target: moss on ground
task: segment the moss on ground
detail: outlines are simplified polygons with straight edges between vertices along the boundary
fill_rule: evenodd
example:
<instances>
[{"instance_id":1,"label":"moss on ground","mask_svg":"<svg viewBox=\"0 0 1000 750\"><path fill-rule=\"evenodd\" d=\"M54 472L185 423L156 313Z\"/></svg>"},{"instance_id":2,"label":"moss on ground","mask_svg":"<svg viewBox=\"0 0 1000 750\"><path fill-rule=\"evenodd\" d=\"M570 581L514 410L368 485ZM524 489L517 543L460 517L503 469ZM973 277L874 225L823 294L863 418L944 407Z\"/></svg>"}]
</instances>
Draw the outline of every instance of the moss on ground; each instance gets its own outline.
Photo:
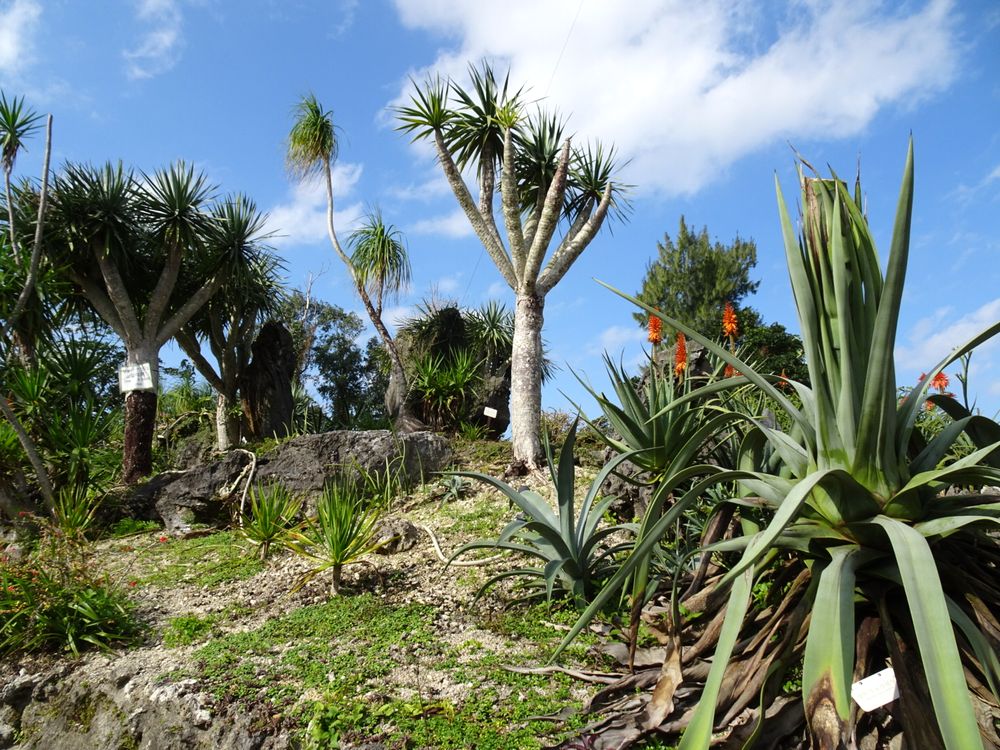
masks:
<instances>
[{"instance_id":1,"label":"moss on ground","mask_svg":"<svg viewBox=\"0 0 1000 750\"><path fill-rule=\"evenodd\" d=\"M211 588L225 582L252 577L264 569L264 563L248 554L237 532L228 531L186 539L173 539L163 535L153 537L156 541L143 552L137 580L143 583L155 585L168 585L187 584Z\"/></svg>"}]
</instances>

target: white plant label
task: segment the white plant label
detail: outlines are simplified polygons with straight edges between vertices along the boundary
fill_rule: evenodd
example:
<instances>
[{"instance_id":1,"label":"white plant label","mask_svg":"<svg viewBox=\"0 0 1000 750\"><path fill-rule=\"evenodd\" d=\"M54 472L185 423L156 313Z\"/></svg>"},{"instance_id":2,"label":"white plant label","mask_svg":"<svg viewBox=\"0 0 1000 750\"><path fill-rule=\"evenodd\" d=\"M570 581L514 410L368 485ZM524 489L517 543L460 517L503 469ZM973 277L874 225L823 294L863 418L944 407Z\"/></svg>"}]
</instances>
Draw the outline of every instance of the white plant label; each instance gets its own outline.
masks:
<instances>
[{"instance_id":1,"label":"white plant label","mask_svg":"<svg viewBox=\"0 0 1000 750\"><path fill-rule=\"evenodd\" d=\"M491 418L496 418L498 414L497 409L490 407L484 407L483 413L486 417Z\"/></svg>"},{"instance_id":2,"label":"white plant label","mask_svg":"<svg viewBox=\"0 0 1000 750\"><path fill-rule=\"evenodd\" d=\"M143 391L152 390L154 386L151 366L149 362L132 365L122 365L119 369L119 384L120 392L125 393L132 391Z\"/></svg>"},{"instance_id":3,"label":"white plant label","mask_svg":"<svg viewBox=\"0 0 1000 750\"><path fill-rule=\"evenodd\" d=\"M889 668L873 674L853 684L851 688L851 697L863 711L869 712L887 704L898 698L900 694L893 669Z\"/></svg>"}]
</instances>

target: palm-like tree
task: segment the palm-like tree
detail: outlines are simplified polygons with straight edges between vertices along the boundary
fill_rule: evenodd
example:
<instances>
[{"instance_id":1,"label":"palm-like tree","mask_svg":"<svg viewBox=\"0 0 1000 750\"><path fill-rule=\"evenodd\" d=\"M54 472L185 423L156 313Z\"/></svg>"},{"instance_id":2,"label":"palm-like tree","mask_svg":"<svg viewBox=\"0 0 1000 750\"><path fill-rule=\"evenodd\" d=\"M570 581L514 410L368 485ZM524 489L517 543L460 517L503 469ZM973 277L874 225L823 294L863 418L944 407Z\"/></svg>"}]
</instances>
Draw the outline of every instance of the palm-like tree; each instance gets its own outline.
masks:
<instances>
[{"instance_id":1,"label":"palm-like tree","mask_svg":"<svg viewBox=\"0 0 1000 750\"><path fill-rule=\"evenodd\" d=\"M58 226L50 252L65 263L70 278L105 322L123 339L129 365L148 365L153 382L152 389L129 391L126 396L123 480L131 484L152 471L152 444L156 411L159 350L201 309L246 258L245 248L217 242L219 223L208 210L214 191L204 176L182 162L148 176L137 177L133 171L109 163L102 167L68 164L56 180L53 199L53 216ZM180 285L181 276L197 279L197 283Z\"/></svg>"},{"instance_id":2,"label":"palm-like tree","mask_svg":"<svg viewBox=\"0 0 1000 750\"><path fill-rule=\"evenodd\" d=\"M210 213L216 225L208 241L212 248L201 260L210 262L228 254L243 259L226 278L218 292L175 336L178 344L217 394L216 426L218 451L228 450L240 438L239 419L234 413L239 385L239 377L249 364L252 341L264 320L275 313L284 293L279 274L283 268L281 261L266 244L266 215L258 211L254 202L242 195L229 196L214 206ZM202 352L202 342L207 345L216 362L214 367ZM211 270L206 268L189 276L197 282Z\"/></svg>"},{"instance_id":3,"label":"palm-like tree","mask_svg":"<svg viewBox=\"0 0 1000 750\"><path fill-rule=\"evenodd\" d=\"M407 379L397 347L382 319L383 298L397 292L409 280L409 265L401 235L397 230L384 224L377 211L372 212L350 241L356 262L345 251L338 237L334 221L334 201L332 169L338 153L338 144L331 110L325 110L313 94L301 98L294 111L294 122L288 138L286 161L291 174L300 179L321 175L324 179L327 198L327 230L332 247L348 269L357 292L369 317L390 355L393 383L386 395L386 406L391 418L395 419L398 426L405 426L410 420L406 402Z\"/></svg>"},{"instance_id":4,"label":"palm-like tree","mask_svg":"<svg viewBox=\"0 0 1000 750\"><path fill-rule=\"evenodd\" d=\"M13 200L10 179L14 164L29 135L37 129L40 117L25 107L23 98L10 101L0 92L0 160L4 173L9 245L12 263L3 262L14 272L10 277L18 278L23 269L19 248L15 204ZM18 325L32 298L37 300L36 285L42 253L43 228L48 198L48 181L51 150L52 116L46 118L46 140L41 179L37 202L34 236L24 281L11 310L6 310L5 320L0 323L0 347L12 338L19 339L21 351L32 351L32 343L20 335ZM4 396L0 394L0 413L13 429L35 472L43 499L49 508L54 507L54 497L47 471L35 444L8 404Z\"/></svg>"},{"instance_id":5,"label":"palm-like tree","mask_svg":"<svg viewBox=\"0 0 1000 750\"><path fill-rule=\"evenodd\" d=\"M512 92L506 79L500 84L488 63L470 69L472 85L468 90L455 82L433 79L416 88L409 106L398 108L399 129L412 135L414 140L432 140L448 183L480 241L516 297L512 361L511 412L514 462L535 468L543 457L540 436L543 313L546 294L559 282L601 228L609 211L623 214L627 206L622 194L625 186L613 179L617 169L614 151L599 145L574 150L558 116L540 111L533 117L526 117L520 90ZM461 170L475 163L479 197L474 199ZM506 237L506 246L493 216L498 187ZM560 224L565 227L552 252L548 254Z\"/></svg>"}]
</instances>

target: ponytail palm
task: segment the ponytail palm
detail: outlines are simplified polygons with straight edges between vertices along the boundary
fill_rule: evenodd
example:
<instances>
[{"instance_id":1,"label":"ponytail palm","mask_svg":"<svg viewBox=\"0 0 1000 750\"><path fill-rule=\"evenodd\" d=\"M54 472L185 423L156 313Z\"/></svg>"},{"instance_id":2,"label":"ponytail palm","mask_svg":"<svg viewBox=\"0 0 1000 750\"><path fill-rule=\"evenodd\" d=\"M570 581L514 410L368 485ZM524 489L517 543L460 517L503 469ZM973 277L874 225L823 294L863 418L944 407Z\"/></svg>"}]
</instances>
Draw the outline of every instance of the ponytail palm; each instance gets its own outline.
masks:
<instances>
[{"instance_id":1,"label":"ponytail palm","mask_svg":"<svg viewBox=\"0 0 1000 750\"><path fill-rule=\"evenodd\" d=\"M1000 746L993 719L1000 717L997 606L1000 589L1000 504L979 489L1000 483L1000 425L969 413L947 396L932 397L955 420L928 444L913 431L930 379L963 354L1000 331L998 322L941 360L906 398L897 403L893 352L907 260L913 192L912 144L908 153L887 267L884 274L863 210L859 183L852 194L834 174L829 180L801 174L802 232L796 236L781 190L776 188L787 259L812 386L792 383L801 406L729 352L673 318L659 316L744 374L701 390L718 391L751 381L786 411L794 427L787 433L759 423L743 440L740 471L718 475L742 482L745 532L715 549L742 553L718 584L732 587L717 636L717 647L698 705L690 716L680 749L708 748L716 723L725 724L748 706L760 721L777 696L783 670L802 659L802 702L810 743L817 748L851 747L863 718L850 701L852 681L880 669L879 658L889 657L900 685L901 700L890 709L911 743L954 750ZM752 584L781 569L794 581L777 611L752 607ZM958 460L949 459L949 448L965 432L978 450ZM650 551L640 544L619 574L618 586ZM765 447L781 460L781 472L762 470ZM656 530L665 532L682 502L662 518Z\"/></svg>"},{"instance_id":2,"label":"ponytail palm","mask_svg":"<svg viewBox=\"0 0 1000 750\"><path fill-rule=\"evenodd\" d=\"M409 264L400 234L392 228L384 225L379 214L375 212L353 236L355 260L347 255L338 237L334 220L334 199L332 169L338 153L338 144L331 110L325 110L315 96L311 94L302 98L294 110L294 122L288 137L286 161L292 175L301 179L321 175L325 184L327 200L327 230L332 247L349 271L356 290L372 323L388 351L392 364L392 375L396 382L393 394L403 394L398 398L386 393L387 409L393 417L404 416L406 411L406 376L397 347L382 319L383 294L396 292L409 280Z\"/></svg>"}]
</instances>

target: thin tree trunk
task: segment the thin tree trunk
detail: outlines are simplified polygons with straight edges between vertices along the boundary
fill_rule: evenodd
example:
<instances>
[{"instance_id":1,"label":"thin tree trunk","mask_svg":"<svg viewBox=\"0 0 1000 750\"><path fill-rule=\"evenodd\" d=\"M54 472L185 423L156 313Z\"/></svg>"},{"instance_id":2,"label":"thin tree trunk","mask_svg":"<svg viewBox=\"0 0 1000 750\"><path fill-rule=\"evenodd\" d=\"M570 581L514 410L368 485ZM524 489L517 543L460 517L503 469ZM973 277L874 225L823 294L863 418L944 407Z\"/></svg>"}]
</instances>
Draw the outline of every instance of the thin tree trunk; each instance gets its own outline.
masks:
<instances>
[{"instance_id":1,"label":"thin tree trunk","mask_svg":"<svg viewBox=\"0 0 1000 750\"><path fill-rule=\"evenodd\" d=\"M515 321L511 360L511 414L513 462L530 469L537 468L543 459L540 436L542 350L541 334L543 325L544 297L534 294L519 293L516 298Z\"/></svg>"},{"instance_id":2,"label":"thin tree trunk","mask_svg":"<svg viewBox=\"0 0 1000 750\"><path fill-rule=\"evenodd\" d=\"M216 414L217 448L220 452L229 450L239 439L237 422L232 413L232 406L235 401L230 399L225 393L217 392Z\"/></svg>"}]
</instances>

